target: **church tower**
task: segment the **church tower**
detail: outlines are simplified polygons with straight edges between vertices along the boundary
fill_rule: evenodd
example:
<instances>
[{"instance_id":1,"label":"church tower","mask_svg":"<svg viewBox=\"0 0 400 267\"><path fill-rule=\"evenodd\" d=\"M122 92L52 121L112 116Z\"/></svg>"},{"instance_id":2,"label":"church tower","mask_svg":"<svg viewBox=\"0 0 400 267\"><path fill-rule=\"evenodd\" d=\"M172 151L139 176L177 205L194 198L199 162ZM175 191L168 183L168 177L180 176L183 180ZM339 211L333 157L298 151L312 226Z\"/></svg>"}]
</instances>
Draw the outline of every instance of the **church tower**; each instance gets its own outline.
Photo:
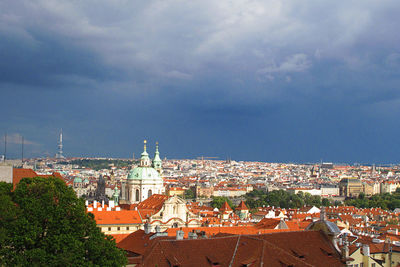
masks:
<instances>
[{"instance_id":1,"label":"church tower","mask_svg":"<svg viewBox=\"0 0 400 267\"><path fill-rule=\"evenodd\" d=\"M140 165L129 172L125 186L122 198L124 198L127 204L138 203L145 200L153 194L164 194L165 190L164 186L164 182L158 171L152 166L152 162L147 151L146 145L148 141L144 140L144 150L142 154L141 153ZM159 166L156 160L157 166L161 167L161 163ZM156 155L158 151L158 147L156 153Z\"/></svg>"},{"instance_id":2,"label":"church tower","mask_svg":"<svg viewBox=\"0 0 400 267\"><path fill-rule=\"evenodd\" d=\"M153 168L157 170L161 175L162 173L162 161L159 155L158 144L158 142L156 142L156 148L155 155L153 161Z\"/></svg>"},{"instance_id":3,"label":"church tower","mask_svg":"<svg viewBox=\"0 0 400 267\"><path fill-rule=\"evenodd\" d=\"M141 158L139 167L149 167L151 166L151 162L149 156L149 155L146 150L146 146L147 142L148 141L144 140L144 150L142 154L141 153Z\"/></svg>"}]
</instances>

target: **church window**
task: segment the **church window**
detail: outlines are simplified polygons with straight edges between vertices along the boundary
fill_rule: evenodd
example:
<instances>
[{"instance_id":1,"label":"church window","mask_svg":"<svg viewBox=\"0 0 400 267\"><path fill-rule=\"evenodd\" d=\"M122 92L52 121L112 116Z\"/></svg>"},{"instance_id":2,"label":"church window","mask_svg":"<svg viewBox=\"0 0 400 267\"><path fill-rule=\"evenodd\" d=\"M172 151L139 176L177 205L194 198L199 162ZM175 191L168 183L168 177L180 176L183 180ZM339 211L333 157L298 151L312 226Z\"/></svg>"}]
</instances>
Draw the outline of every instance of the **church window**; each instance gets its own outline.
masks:
<instances>
[{"instance_id":1,"label":"church window","mask_svg":"<svg viewBox=\"0 0 400 267\"><path fill-rule=\"evenodd\" d=\"M174 223L172 226L172 228L178 228L178 223Z\"/></svg>"},{"instance_id":2,"label":"church window","mask_svg":"<svg viewBox=\"0 0 400 267\"><path fill-rule=\"evenodd\" d=\"M136 201L140 201L139 196L139 189L136 189Z\"/></svg>"},{"instance_id":3,"label":"church window","mask_svg":"<svg viewBox=\"0 0 400 267\"><path fill-rule=\"evenodd\" d=\"M148 196L149 198L152 194L152 190L150 190L152 189L148 190Z\"/></svg>"}]
</instances>

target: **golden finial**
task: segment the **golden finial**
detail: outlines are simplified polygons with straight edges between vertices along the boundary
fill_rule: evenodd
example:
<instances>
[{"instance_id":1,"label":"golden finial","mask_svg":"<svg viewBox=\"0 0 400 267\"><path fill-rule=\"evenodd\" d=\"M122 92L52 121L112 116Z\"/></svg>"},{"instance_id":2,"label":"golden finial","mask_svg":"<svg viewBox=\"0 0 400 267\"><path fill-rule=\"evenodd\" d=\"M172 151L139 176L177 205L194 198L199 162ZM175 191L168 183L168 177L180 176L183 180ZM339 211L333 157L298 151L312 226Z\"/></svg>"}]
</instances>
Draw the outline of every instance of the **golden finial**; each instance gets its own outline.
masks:
<instances>
[{"instance_id":1,"label":"golden finial","mask_svg":"<svg viewBox=\"0 0 400 267\"><path fill-rule=\"evenodd\" d=\"M144 151L146 151L146 146L147 140L144 140Z\"/></svg>"}]
</instances>

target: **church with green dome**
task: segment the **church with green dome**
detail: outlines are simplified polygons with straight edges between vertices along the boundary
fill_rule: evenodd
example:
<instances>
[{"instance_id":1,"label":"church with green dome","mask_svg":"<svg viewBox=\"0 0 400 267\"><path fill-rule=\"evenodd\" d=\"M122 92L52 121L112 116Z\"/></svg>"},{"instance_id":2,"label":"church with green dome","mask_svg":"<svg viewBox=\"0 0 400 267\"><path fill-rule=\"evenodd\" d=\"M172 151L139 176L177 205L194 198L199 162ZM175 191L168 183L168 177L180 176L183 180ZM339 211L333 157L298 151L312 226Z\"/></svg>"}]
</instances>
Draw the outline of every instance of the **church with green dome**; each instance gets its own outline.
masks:
<instances>
[{"instance_id":1,"label":"church with green dome","mask_svg":"<svg viewBox=\"0 0 400 267\"><path fill-rule=\"evenodd\" d=\"M156 151L153 160L151 160L148 153L147 154L146 139L144 142L144 150L141 156L140 162L139 166L131 170L128 175L126 181L122 183L121 190L121 201L127 204L132 204L141 202L148 198L154 194L164 194L165 191L163 178L161 177L162 171L162 161L159 155L158 147L158 143L156 143Z\"/></svg>"}]
</instances>

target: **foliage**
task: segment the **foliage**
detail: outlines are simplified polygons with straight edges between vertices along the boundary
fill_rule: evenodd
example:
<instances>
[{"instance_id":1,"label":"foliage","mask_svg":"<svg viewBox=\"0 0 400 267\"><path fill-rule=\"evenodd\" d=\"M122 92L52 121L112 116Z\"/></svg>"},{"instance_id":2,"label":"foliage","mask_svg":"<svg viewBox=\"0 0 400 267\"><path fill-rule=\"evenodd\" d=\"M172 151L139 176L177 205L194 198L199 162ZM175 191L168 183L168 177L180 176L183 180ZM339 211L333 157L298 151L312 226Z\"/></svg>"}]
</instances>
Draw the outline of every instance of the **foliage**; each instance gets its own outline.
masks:
<instances>
[{"instance_id":1,"label":"foliage","mask_svg":"<svg viewBox=\"0 0 400 267\"><path fill-rule=\"evenodd\" d=\"M189 189L185 190L184 194L184 198L187 199L193 199L195 198L195 194L193 190L192 189Z\"/></svg>"},{"instance_id":2,"label":"foliage","mask_svg":"<svg viewBox=\"0 0 400 267\"><path fill-rule=\"evenodd\" d=\"M246 201L246 205L251 209L264 206L273 206L283 208L299 208L305 206L314 206L318 207L331 205L331 202L327 199L323 198L322 200L320 196L314 196L308 193L298 192L297 194L293 194L283 190L278 190L267 192L260 190L254 190L245 195Z\"/></svg>"},{"instance_id":3,"label":"foliage","mask_svg":"<svg viewBox=\"0 0 400 267\"><path fill-rule=\"evenodd\" d=\"M132 165L132 160L124 160L94 159L77 159L69 162L61 162L58 164L64 164L64 165L68 164L77 165L81 167L82 168L88 168L96 170L106 169L110 169L112 165L118 168L127 167Z\"/></svg>"},{"instance_id":4,"label":"foliage","mask_svg":"<svg viewBox=\"0 0 400 267\"><path fill-rule=\"evenodd\" d=\"M393 210L397 208L400 208L400 190L396 190L395 192L391 194L387 193L381 194L377 194L370 197L365 197L365 195L364 194L360 194L358 198L354 198L345 200L345 204L348 205L354 206L360 208L372 208L377 207L388 210Z\"/></svg>"},{"instance_id":5,"label":"foliage","mask_svg":"<svg viewBox=\"0 0 400 267\"><path fill-rule=\"evenodd\" d=\"M210 204L213 208L217 208L220 209L225 202L226 201L227 201L230 207L234 209L232 201L229 198L225 197L213 197L213 199Z\"/></svg>"},{"instance_id":6,"label":"foliage","mask_svg":"<svg viewBox=\"0 0 400 267\"><path fill-rule=\"evenodd\" d=\"M115 246L115 241L110 237L105 236L96 225L92 214L87 214L85 210L84 201L77 198L72 188L67 187L61 179L55 178L36 178L23 178L13 192L9 184L0 183L0 229L0 266L25 266L29 265L38 266L120 266L126 265L126 258L123 252Z\"/></svg>"}]
</instances>

